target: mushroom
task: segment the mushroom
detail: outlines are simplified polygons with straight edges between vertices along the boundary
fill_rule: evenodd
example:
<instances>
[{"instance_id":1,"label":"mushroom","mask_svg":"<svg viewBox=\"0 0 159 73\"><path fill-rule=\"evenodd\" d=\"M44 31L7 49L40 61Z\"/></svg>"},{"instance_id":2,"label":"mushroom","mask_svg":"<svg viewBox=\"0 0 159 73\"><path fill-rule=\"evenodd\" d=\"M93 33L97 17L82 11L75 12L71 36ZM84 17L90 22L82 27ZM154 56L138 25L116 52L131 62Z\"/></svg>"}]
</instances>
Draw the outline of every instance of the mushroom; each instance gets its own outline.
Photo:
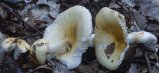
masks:
<instances>
[{"instance_id":1,"label":"mushroom","mask_svg":"<svg viewBox=\"0 0 159 73\"><path fill-rule=\"evenodd\" d=\"M42 56L35 56L38 58L42 57L44 58L43 61L40 62L45 63L46 58L46 54L54 56L55 58L68 67L68 69L72 69L75 68L81 63L82 55L86 50L88 47L88 40L92 32L92 23L91 18L92 18L90 13L89 10L82 6L75 6L70 8L58 15L54 22L46 28L46 29L43 36L43 40L47 41L49 45L45 47L43 49L45 48L45 51L41 50L38 48L35 49L40 51L44 53L44 55ZM37 54L35 51L36 55L40 55L41 54L37 52ZM40 59L38 60L39 62L40 60ZM47 48L49 49L46 49Z\"/></svg>"},{"instance_id":2,"label":"mushroom","mask_svg":"<svg viewBox=\"0 0 159 73\"><path fill-rule=\"evenodd\" d=\"M37 63L38 64L44 64L46 60L46 56L48 53L48 41L47 41L43 39L40 39L36 41L32 44L30 51L30 54L32 58L33 62Z\"/></svg>"},{"instance_id":3,"label":"mushroom","mask_svg":"<svg viewBox=\"0 0 159 73\"><path fill-rule=\"evenodd\" d=\"M48 41L44 39L40 39L36 41L32 44L30 51L30 54L33 60L33 62L37 63L38 64L44 64L46 60L48 55L50 54L54 55L52 54L61 54L66 52L67 51L67 47L69 47L69 43L67 41L63 41L56 43L53 44L55 45L50 45Z\"/></svg>"},{"instance_id":4,"label":"mushroom","mask_svg":"<svg viewBox=\"0 0 159 73\"><path fill-rule=\"evenodd\" d=\"M19 57L21 55L19 54L25 53L30 49L30 45L24 40L16 38L10 37L12 38L9 38L5 39L2 43L2 49L9 54L12 53L10 52L14 50L14 55L13 56L16 61Z\"/></svg>"},{"instance_id":5,"label":"mushroom","mask_svg":"<svg viewBox=\"0 0 159 73\"><path fill-rule=\"evenodd\" d=\"M128 34L128 38L126 39L128 39L130 44L135 44L140 43L146 45L152 45L157 43L157 37L151 33L149 32L143 31L139 31L137 32L133 32Z\"/></svg>"},{"instance_id":6,"label":"mushroom","mask_svg":"<svg viewBox=\"0 0 159 73\"><path fill-rule=\"evenodd\" d=\"M125 19L124 16L116 11L106 7L105 7L101 9L98 13L96 17L95 36L94 41L96 57L100 64L105 67L112 70L117 69L121 63L124 57L125 53L129 46L128 44L127 37L127 32L126 28L127 28L125 23Z\"/></svg>"}]
</instances>

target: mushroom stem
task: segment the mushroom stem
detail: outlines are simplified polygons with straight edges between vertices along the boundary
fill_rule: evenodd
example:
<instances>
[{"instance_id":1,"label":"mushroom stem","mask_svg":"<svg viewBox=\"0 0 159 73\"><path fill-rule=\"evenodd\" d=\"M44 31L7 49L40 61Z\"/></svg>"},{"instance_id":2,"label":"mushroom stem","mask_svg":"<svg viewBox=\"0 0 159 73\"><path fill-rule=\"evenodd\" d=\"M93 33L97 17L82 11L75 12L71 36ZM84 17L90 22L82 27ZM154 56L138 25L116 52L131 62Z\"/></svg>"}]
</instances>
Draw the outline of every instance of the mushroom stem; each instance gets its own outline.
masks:
<instances>
[{"instance_id":1,"label":"mushroom stem","mask_svg":"<svg viewBox=\"0 0 159 73\"><path fill-rule=\"evenodd\" d=\"M69 45L70 47L69 41L65 40L51 45L49 45L48 52L50 54L61 54L67 52L68 49L69 51Z\"/></svg>"},{"instance_id":2,"label":"mushroom stem","mask_svg":"<svg viewBox=\"0 0 159 73\"><path fill-rule=\"evenodd\" d=\"M88 43L88 47L94 47L94 40L95 34L92 34L89 39Z\"/></svg>"}]
</instances>

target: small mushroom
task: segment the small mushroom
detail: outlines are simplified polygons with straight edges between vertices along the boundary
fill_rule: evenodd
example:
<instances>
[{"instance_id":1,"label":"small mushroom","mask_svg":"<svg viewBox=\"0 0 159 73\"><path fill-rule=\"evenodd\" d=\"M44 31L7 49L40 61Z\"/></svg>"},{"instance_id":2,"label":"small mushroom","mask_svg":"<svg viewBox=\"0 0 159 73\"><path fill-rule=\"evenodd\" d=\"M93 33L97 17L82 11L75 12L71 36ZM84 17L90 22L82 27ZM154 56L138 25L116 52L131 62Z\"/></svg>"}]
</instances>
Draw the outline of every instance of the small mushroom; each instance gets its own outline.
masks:
<instances>
[{"instance_id":1,"label":"small mushroom","mask_svg":"<svg viewBox=\"0 0 159 73\"><path fill-rule=\"evenodd\" d=\"M97 59L101 65L109 69L113 70L118 68L122 61L124 57L125 53L129 46L128 44L127 37L127 32L126 28L127 28L125 23L125 19L124 16L116 11L106 7L105 7L101 9L97 15L96 18L95 37L94 39L95 51Z\"/></svg>"},{"instance_id":2,"label":"small mushroom","mask_svg":"<svg viewBox=\"0 0 159 73\"><path fill-rule=\"evenodd\" d=\"M16 38L10 37L12 38L9 38L5 39L2 43L2 49L9 54L10 54L11 51L14 51L14 56L13 56L16 61L19 57L21 55L19 54L25 53L30 49L30 45L24 40Z\"/></svg>"},{"instance_id":3,"label":"small mushroom","mask_svg":"<svg viewBox=\"0 0 159 73\"><path fill-rule=\"evenodd\" d=\"M86 50L88 47L88 40L92 32L92 26L91 17L92 19L90 12L85 7L81 6L75 6L70 8L58 15L54 22L46 28L45 32L44 33L43 40L48 41L49 46L43 48L48 48L49 51L46 50L46 51L39 50L38 48L35 50L38 50L45 53L45 60L41 63L45 63L44 61L46 60L46 56L47 52L50 56L50 54L53 56L62 63L68 67L68 69L72 69L75 68L81 63L82 55ZM36 53L39 54L41 53ZM39 56L42 57L44 56Z\"/></svg>"},{"instance_id":4,"label":"small mushroom","mask_svg":"<svg viewBox=\"0 0 159 73\"><path fill-rule=\"evenodd\" d=\"M138 43L146 45L152 45L157 43L157 37L153 34L149 32L144 31L141 31L137 32L133 32L128 34L128 38L126 39L128 39L130 44L138 44Z\"/></svg>"},{"instance_id":5,"label":"small mushroom","mask_svg":"<svg viewBox=\"0 0 159 73\"><path fill-rule=\"evenodd\" d=\"M48 53L48 41L41 39L40 39L36 41L32 44L30 51L30 54L32 58L33 62L37 63L38 64L44 64L46 60L46 57Z\"/></svg>"},{"instance_id":6,"label":"small mushroom","mask_svg":"<svg viewBox=\"0 0 159 73\"><path fill-rule=\"evenodd\" d=\"M48 41L44 39L40 39L36 41L35 41L31 47L30 52L30 54L34 62L38 64L44 64L47 58L47 57L49 54L53 55L57 54L55 55L65 53L67 50L67 48L69 45L67 41L57 42L59 43L54 43L54 45L50 45Z\"/></svg>"}]
</instances>

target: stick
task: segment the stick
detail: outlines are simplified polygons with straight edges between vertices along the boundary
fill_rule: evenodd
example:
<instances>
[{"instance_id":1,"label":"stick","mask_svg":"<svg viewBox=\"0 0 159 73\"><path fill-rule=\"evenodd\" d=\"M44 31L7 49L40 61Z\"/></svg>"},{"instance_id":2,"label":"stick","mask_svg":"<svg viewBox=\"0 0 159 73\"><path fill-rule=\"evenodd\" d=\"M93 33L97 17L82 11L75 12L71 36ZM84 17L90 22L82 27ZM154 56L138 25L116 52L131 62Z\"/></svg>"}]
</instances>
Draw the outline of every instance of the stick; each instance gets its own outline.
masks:
<instances>
[{"instance_id":1,"label":"stick","mask_svg":"<svg viewBox=\"0 0 159 73\"><path fill-rule=\"evenodd\" d=\"M48 61L52 68L53 72L54 73L76 73L74 71L68 70L67 66L63 64L56 60L48 60Z\"/></svg>"},{"instance_id":2,"label":"stick","mask_svg":"<svg viewBox=\"0 0 159 73\"><path fill-rule=\"evenodd\" d=\"M0 3L0 6L2 6L7 9L8 9L9 12L15 16L21 21L22 21L22 23L26 24L28 26L32 29L40 33L41 32L30 25L25 22L19 14L15 12L12 8L3 3Z\"/></svg>"},{"instance_id":3,"label":"stick","mask_svg":"<svg viewBox=\"0 0 159 73\"><path fill-rule=\"evenodd\" d=\"M147 64L149 72L150 73L152 73L150 62L148 58L147 52L144 52L144 54Z\"/></svg>"}]
</instances>

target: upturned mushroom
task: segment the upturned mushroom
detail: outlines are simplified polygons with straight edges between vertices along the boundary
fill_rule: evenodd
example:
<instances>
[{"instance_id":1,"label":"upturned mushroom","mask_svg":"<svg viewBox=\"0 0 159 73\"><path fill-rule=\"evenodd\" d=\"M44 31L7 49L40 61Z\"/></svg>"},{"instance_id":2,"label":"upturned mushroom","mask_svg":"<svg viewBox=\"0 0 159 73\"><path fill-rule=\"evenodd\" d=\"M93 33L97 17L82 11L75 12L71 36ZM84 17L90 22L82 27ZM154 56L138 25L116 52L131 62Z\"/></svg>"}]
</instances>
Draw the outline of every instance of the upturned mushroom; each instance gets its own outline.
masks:
<instances>
[{"instance_id":1,"label":"upturned mushroom","mask_svg":"<svg viewBox=\"0 0 159 73\"><path fill-rule=\"evenodd\" d=\"M127 32L126 28L127 28L125 23L125 19L123 15L116 11L106 7L103 8L98 12L95 22L96 20L95 35L94 41L96 57L100 64L105 67L112 70L117 69L121 63L124 57L125 53L129 46L128 44L127 37Z\"/></svg>"},{"instance_id":2,"label":"upturned mushroom","mask_svg":"<svg viewBox=\"0 0 159 73\"><path fill-rule=\"evenodd\" d=\"M16 60L19 58L20 54L25 53L30 49L30 45L24 40L16 38L10 37L12 38L9 38L5 39L2 43L2 48L6 53L10 54L11 51L15 51L14 52L13 58Z\"/></svg>"},{"instance_id":3,"label":"upturned mushroom","mask_svg":"<svg viewBox=\"0 0 159 73\"><path fill-rule=\"evenodd\" d=\"M91 20L92 18L90 13L89 10L82 6L75 6L70 8L58 15L54 22L46 28L45 33L44 31L43 39L40 40L46 40L44 41L48 43L48 45L44 45L46 46L42 48L42 45L40 48L36 47L35 54L37 58L37 61L41 62L41 64L44 64L46 60L46 55L48 55L48 54L53 56L62 63L68 67L68 69L72 69L75 68L81 63L82 55L86 50L88 46L88 40L92 32L92 22ZM44 55L42 56L37 56L41 54L38 52L43 52ZM32 46L32 49L34 49L34 46ZM40 58L44 58L42 59L40 61Z\"/></svg>"}]
</instances>

